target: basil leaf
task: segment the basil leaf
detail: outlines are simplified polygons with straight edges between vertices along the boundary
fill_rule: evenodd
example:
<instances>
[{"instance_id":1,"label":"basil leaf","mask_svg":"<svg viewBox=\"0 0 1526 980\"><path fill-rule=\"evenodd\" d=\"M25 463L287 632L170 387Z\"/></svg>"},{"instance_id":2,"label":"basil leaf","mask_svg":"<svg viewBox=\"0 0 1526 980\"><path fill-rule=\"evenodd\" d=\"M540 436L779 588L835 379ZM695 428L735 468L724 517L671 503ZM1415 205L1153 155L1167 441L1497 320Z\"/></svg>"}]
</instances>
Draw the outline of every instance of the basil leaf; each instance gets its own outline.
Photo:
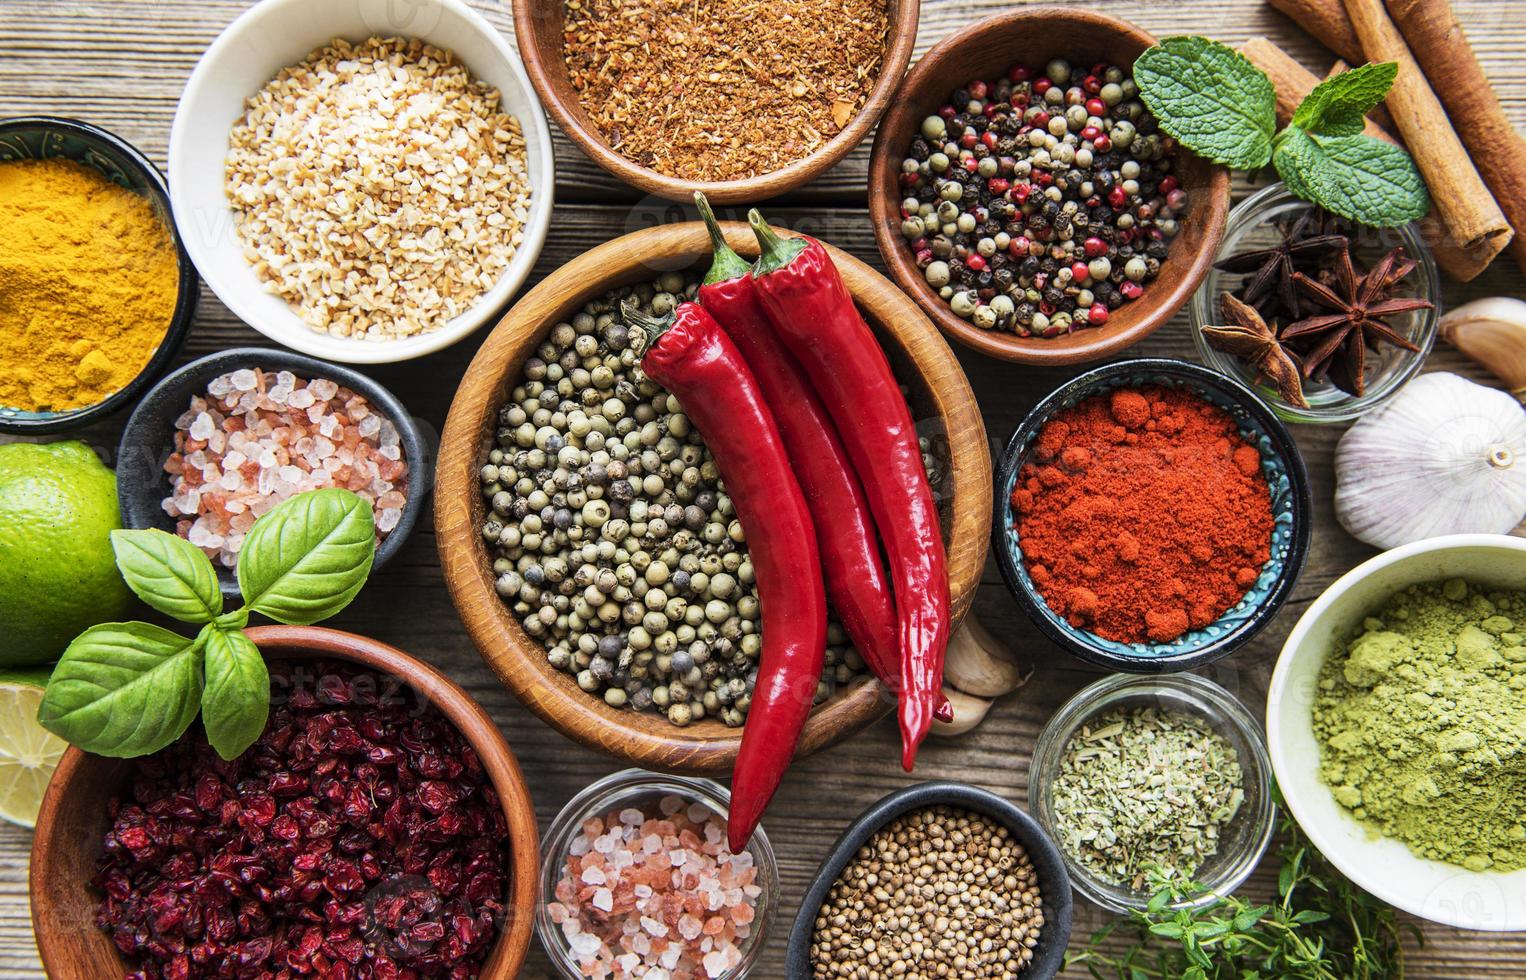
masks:
<instances>
[{"instance_id":1,"label":"basil leaf","mask_svg":"<svg viewBox=\"0 0 1526 980\"><path fill-rule=\"evenodd\" d=\"M374 560L375 542L374 518L369 503L350 491L332 488L302 493L284 502L256 521L244 540L238 564L238 578L248 608L283 623L307 625L337 614L354 598L364 584Z\"/></svg>"},{"instance_id":2,"label":"basil leaf","mask_svg":"<svg viewBox=\"0 0 1526 980\"><path fill-rule=\"evenodd\" d=\"M38 720L45 728L81 748L100 755L123 758L152 754L177 740L195 718L202 697L201 639L192 640L145 623L110 623L89 628L69 645L53 672L39 709Z\"/></svg>"},{"instance_id":3,"label":"basil leaf","mask_svg":"<svg viewBox=\"0 0 1526 980\"><path fill-rule=\"evenodd\" d=\"M1404 150L1392 144L1362 135L1344 136L1321 136L1290 127L1279 134L1274 164L1291 192L1351 220L1374 227L1392 227L1423 217L1430 208L1429 195L1412 159Z\"/></svg>"},{"instance_id":4,"label":"basil leaf","mask_svg":"<svg viewBox=\"0 0 1526 980\"><path fill-rule=\"evenodd\" d=\"M264 730L269 714L270 681L267 665L257 646L241 631L208 626L205 631L205 671L206 683L202 698L202 719L208 740L222 758L230 761L238 757L256 741Z\"/></svg>"},{"instance_id":5,"label":"basil leaf","mask_svg":"<svg viewBox=\"0 0 1526 980\"><path fill-rule=\"evenodd\" d=\"M1327 79L1315 87L1296 109L1290 124L1309 132L1329 136L1355 135L1363 132L1366 114L1382 102L1392 85L1399 69L1395 61L1366 64Z\"/></svg>"},{"instance_id":6,"label":"basil leaf","mask_svg":"<svg viewBox=\"0 0 1526 980\"><path fill-rule=\"evenodd\" d=\"M1197 36L1169 37L1142 53L1133 66L1141 97L1163 129L1183 145L1214 162L1244 170L1260 169L1270 159L1276 126L1274 89L1266 74L1229 46Z\"/></svg>"},{"instance_id":7,"label":"basil leaf","mask_svg":"<svg viewBox=\"0 0 1526 980\"><path fill-rule=\"evenodd\" d=\"M155 529L139 530L114 530L109 534L117 566L129 587L146 603L166 615L189 623L207 623L222 613L223 599L215 570L204 553L179 536Z\"/></svg>"}]
</instances>

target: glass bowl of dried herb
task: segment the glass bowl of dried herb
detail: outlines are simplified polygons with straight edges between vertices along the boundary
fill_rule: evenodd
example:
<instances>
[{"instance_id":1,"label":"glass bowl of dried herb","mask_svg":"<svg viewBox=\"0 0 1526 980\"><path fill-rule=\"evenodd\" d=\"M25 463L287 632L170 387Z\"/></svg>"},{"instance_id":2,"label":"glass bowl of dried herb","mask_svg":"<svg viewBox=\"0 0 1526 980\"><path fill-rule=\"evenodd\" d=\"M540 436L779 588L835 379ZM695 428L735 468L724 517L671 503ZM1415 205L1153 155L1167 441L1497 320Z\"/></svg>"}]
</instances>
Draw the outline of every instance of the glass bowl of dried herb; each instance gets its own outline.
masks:
<instances>
[{"instance_id":1,"label":"glass bowl of dried herb","mask_svg":"<svg viewBox=\"0 0 1526 980\"><path fill-rule=\"evenodd\" d=\"M1096 904L1118 912L1145 908L1168 880L1182 882L1189 896L1180 907L1204 904L1233 891L1249 877L1270 843L1276 818L1270 762L1261 725L1239 699L1218 684L1192 673L1150 677L1117 673L1085 687L1058 710L1039 735L1030 770L1030 802L1035 816L1060 849L1075 891Z\"/></svg>"},{"instance_id":2,"label":"glass bowl of dried herb","mask_svg":"<svg viewBox=\"0 0 1526 980\"><path fill-rule=\"evenodd\" d=\"M1215 263L1190 304L1194 340L1203 364L1253 387L1286 421L1320 423L1350 421L1389 399L1418 372L1434 343L1440 310L1440 280L1432 255L1414 224L1382 229L1352 223L1293 195L1278 182L1247 198L1230 214Z\"/></svg>"}]
</instances>

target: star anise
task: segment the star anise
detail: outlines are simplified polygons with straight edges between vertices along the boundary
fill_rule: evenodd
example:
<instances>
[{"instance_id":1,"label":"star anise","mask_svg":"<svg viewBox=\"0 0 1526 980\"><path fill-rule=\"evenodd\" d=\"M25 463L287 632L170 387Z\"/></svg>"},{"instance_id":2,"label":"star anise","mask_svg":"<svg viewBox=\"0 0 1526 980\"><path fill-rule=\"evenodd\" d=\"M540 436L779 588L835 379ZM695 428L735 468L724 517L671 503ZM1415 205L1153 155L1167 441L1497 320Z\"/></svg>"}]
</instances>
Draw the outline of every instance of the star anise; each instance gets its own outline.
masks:
<instances>
[{"instance_id":1,"label":"star anise","mask_svg":"<svg viewBox=\"0 0 1526 980\"><path fill-rule=\"evenodd\" d=\"M1220 310L1225 324L1203 326L1202 332L1210 345L1244 361L1255 369L1259 380L1263 378L1275 387L1281 400L1298 407L1308 407L1302 388L1299 366L1289 351L1281 344L1273 331L1254 307L1238 299L1229 292L1223 292L1220 301Z\"/></svg>"},{"instance_id":2,"label":"star anise","mask_svg":"<svg viewBox=\"0 0 1526 980\"><path fill-rule=\"evenodd\" d=\"M1370 271L1358 276L1349 249L1340 249L1328 283L1296 271L1293 275L1294 284L1315 304L1331 312L1312 315L1285 326L1279 336L1283 344L1303 338L1314 342L1303 356L1303 375L1310 379L1326 377L1339 388L1359 397L1365 390L1364 368L1367 351L1378 352L1383 342L1416 353L1419 349L1385 322L1388 318L1433 306L1424 299L1392 296L1393 289L1414 270L1415 264L1399 246L1388 253Z\"/></svg>"},{"instance_id":3,"label":"star anise","mask_svg":"<svg viewBox=\"0 0 1526 980\"><path fill-rule=\"evenodd\" d=\"M1250 277L1241 290L1241 298L1251 305L1265 310L1267 299L1275 297L1289 316L1296 318L1300 316L1299 296L1292 280L1300 261L1317 258L1329 250L1346 248L1350 242L1347 237L1334 231L1334 226L1327 223L1323 209L1312 208L1306 211L1276 245L1231 256L1215 264L1217 269L1231 273L1250 273Z\"/></svg>"}]
</instances>

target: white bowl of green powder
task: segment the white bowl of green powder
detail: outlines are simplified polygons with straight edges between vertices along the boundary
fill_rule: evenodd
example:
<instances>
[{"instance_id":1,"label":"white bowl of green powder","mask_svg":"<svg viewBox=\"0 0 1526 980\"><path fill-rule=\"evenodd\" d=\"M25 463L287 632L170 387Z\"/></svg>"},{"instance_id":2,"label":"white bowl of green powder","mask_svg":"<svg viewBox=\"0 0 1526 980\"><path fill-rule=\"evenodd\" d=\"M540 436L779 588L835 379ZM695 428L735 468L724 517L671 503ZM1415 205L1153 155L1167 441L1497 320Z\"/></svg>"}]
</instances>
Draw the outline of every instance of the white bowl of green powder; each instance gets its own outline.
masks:
<instances>
[{"instance_id":1,"label":"white bowl of green powder","mask_svg":"<svg viewBox=\"0 0 1526 980\"><path fill-rule=\"evenodd\" d=\"M1273 768L1288 808L1314 844L1353 882L1389 904L1423 918L1460 928L1501 931L1526 930L1526 539L1502 535L1457 535L1422 541L1383 553L1342 576L1315 601L1293 629L1279 658L1268 695L1267 736Z\"/></svg>"}]
</instances>

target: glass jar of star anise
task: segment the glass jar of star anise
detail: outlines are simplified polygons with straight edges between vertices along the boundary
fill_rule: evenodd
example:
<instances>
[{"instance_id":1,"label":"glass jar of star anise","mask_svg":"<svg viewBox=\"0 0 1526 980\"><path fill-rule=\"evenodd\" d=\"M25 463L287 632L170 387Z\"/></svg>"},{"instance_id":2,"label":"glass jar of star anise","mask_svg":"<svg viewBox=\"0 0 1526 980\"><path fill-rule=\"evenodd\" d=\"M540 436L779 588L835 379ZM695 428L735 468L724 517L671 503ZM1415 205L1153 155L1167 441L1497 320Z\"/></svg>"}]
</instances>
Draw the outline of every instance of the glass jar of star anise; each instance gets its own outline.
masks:
<instances>
[{"instance_id":1,"label":"glass jar of star anise","mask_svg":"<svg viewBox=\"0 0 1526 980\"><path fill-rule=\"evenodd\" d=\"M1231 212L1215 264L1190 305L1193 331L1200 358L1209 366L1255 387L1282 418L1295 422L1336 422L1354 419L1387 400L1416 373L1433 346L1439 312L1440 284L1434 262L1414 225L1382 229L1355 224L1292 195L1281 182L1253 194Z\"/></svg>"}]
</instances>

